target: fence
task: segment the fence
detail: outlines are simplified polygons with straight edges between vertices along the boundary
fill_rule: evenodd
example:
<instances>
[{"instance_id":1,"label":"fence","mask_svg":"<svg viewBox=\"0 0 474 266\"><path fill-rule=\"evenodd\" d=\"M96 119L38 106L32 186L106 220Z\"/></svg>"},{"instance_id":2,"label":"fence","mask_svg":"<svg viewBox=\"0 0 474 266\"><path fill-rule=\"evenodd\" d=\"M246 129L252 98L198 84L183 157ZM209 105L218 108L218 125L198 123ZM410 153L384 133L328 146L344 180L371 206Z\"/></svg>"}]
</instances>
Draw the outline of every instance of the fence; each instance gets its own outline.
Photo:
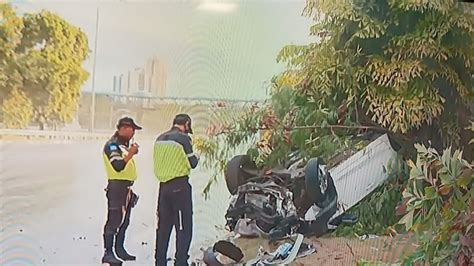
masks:
<instances>
[{"instance_id":1,"label":"fence","mask_svg":"<svg viewBox=\"0 0 474 266\"><path fill-rule=\"evenodd\" d=\"M110 137L111 133L110 132L96 133L92 133L85 131L51 131L29 130L20 130L4 129L0 129L0 141L39 141L62 142L85 141L90 141L105 140Z\"/></svg>"}]
</instances>

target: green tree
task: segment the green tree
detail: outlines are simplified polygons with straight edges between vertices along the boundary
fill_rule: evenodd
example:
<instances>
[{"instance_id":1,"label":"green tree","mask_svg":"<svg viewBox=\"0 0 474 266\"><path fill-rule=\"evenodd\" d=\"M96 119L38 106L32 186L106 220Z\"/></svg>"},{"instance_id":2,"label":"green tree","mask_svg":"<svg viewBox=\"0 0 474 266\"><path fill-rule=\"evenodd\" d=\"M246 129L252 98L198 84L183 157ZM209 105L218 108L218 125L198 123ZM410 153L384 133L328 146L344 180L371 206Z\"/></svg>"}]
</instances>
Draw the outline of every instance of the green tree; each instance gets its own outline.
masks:
<instances>
[{"instance_id":1,"label":"green tree","mask_svg":"<svg viewBox=\"0 0 474 266\"><path fill-rule=\"evenodd\" d=\"M379 126L398 134L402 134L413 142L420 141L426 143L430 139L438 149L451 145L455 147L466 146L469 140L464 129L469 123L470 112L469 107L474 98L473 62L474 58L474 20L472 15L465 12L454 0L414 1L410 0L366 1L313 1L309 0L304 11L305 15L314 19L316 23L311 28L311 34L318 37L318 42L301 46L286 46L277 59L288 63L290 73L295 73L302 77L295 87L299 94L305 96L302 106L317 102L321 109L327 108L330 113L338 115L339 122L348 121L357 125ZM307 124L313 124L311 120Z\"/></svg>"},{"instance_id":2,"label":"green tree","mask_svg":"<svg viewBox=\"0 0 474 266\"><path fill-rule=\"evenodd\" d=\"M87 57L89 52L87 38L83 32L60 17L48 11L43 11L37 14L28 14L23 18L24 22L23 37L19 52L29 54L23 62L23 69L36 69L32 72L22 73L26 76L25 83L27 94L33 101L37 119L42 117L52 124L71 121L76 110L80 94L80 87L86 81L88 74L82 67L82 63Z\"/></svg>"},{"instance_id":3,"label":"green tree","mask_svg":"<svg viewBox=\"0 0 474 266\"><path fill-rule=\"evenodd\" d=\"M3 101L7 96L10 90L17 87L21 84L21 76L16 65L16 61L17 55L15 51L21 41L21 31L23 27L23 22L21 18L17 16L9 4L0 3L0 100Z\"/></svg>"},{"instance_id":4,"label":"green tree","mask_svg":"<svg viewBox=\"0 0 474 266\"><path fill-rule=\"evenodd\" d=\"M25 128L31 120L33 115L33 106L31 100L27 98L24 92L18 89L13 89L8 96L3 102L2 107L2 111L4 116L5 126L7 128L11 128L18 129Z\"/></svg>"},{"instance_id":5,"label":"green tree","mask_svg":"<svg viewBox=\"0 0 474 266\"><path fill-rule=\"evenodd\" d=\"M45 123L55 126L62 123L71 121L76 110L80 94L80 87L88 77L88 73L83 69L82 64L89 54L87 37L80 29L70 24L56 14L46 11L23 16L17 24L12 23L2 23L5 32L12 32L11 35L19 38L14 47L7 47L6 52L13 56L6 58L5 63L16 76L6 75L14 79L7 78L7 82L3 82L3 90L4 94L16 87L20 88L32 102L34 111L33 119L43 128ZM3 13L7 14L11 21L19 21L10 5L2 4Z\"/></svg>"},{"instance_id":6,"label":"green tree","mask_svg":"<svg viewBox=\"0 0 474 266\"><path fill-rule=\"evenodd\" d=\"M317 0L309 0L302 14L316 21L309 31L317 41L306 45L290 45L283 48L276 60L287 63L288 69L274 78L272 98L261 111L253 112L227 127L227 144L239 144L262 129L266 129L264 143L257 143L248 151L264 165L281 164L287 157L289 152L294 149L300 150L304 155L328 157L336 151L351 149L359 140L349 137L365 131L378 131L390 133L414 154L413 143L418 142L429 144L440 150L448 146L467 147L472 135L466 128L470 123L471 109L474 97L474 16L454 0L415 1L411 0L341 0L337 1ZM474 149L466 149L465 157L472 161Z\"/></svg>"},{"instance_id":7,"label":"green tree","mask_svg":"<svg viewBox=\"0 0 474 266\"><path fill-rule=\"evenodd\" d=\"M416 162L409 161L410 171L410 177L408 185L403 193L405 200L405 216L400 220L400 224L404 224L408 230L413 231L419 239L419 245L417 249L412 255L405 259L408 266L421 262L425 262L431 265L449 265L452 261L456 265L468 265L474 259L474 215L472 211L474 195L474 176L473 165L462 159L462 151L458 150L453 152L448 147L441 156L435 149L427 148L422 145L416 145L418 153Z\"/></svg>"}]
</instances>

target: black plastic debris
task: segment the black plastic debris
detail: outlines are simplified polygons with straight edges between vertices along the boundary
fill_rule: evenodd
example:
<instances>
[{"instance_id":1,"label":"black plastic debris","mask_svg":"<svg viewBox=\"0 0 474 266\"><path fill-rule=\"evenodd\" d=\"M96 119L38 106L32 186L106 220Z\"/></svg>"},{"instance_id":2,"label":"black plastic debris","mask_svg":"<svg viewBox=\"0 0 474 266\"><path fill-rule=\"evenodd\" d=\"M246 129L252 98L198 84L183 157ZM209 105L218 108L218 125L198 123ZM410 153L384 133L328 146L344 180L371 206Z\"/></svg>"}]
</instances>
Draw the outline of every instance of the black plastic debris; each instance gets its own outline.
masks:
<instances>
[{"instance_id":1,"label":"black plastic debris","mask_svg":"<svg viewBox=\"0 0 474 266\"><path fill-rule=\"evenodd\" d=\"M213 248L214 251L226 256L238 263L239 262L243 259L244 255L241 249L236 246L232 243L228 241L221 240L216 243L215 244Z\"/></svg>"}]
</instances>

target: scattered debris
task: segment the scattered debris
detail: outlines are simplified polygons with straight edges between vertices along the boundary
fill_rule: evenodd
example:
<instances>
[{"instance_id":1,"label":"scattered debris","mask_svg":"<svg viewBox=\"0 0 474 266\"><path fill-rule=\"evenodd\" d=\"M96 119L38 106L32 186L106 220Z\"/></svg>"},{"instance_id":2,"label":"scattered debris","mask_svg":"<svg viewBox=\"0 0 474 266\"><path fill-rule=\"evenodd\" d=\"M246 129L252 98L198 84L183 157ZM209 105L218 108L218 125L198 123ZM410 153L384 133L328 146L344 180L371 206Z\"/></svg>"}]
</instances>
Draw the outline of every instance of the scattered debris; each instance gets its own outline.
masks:
<instances>
[{"instance_id":1,"label":"scattered debris","mask_svg":"<svg viewBox=\"0 0 474 266\"><path fill-rule=\"evenodd\" d=\"M375 239L379 238L379 236L370 234L365 234L359 237L360 240Z\"/></svg>"},{"instance_id":2,"label":"scattered debris","mask_svg":"<svg viewBox=\"0 0 474 266\"><path fill-rule=\"evenodd\" d=\"M298 252L298 254L297 258L302 258L313 254L317 252L316 248L312 245L310 244L302 243L302 244Z\"/></svg>"},{"instance_id":3,"label":"scattered debris","mask_svg":"<svg viewBox=\"0 0 474 266\"><path fill-rule=\"evenodd\" d=\"M272 252L266 250L261 246L256 254L255 258L248 259L240 248L231 241L225 240L221 240L217 242L211 247L207 248L200 248L203 253L203 258L194 262L194 265L202 265L215 266L243 264L248 265L262 266L269 265L287 265L291 263L296 259L310 255L316 252L316 249L312 245L303 243L304 236L301 234L297 234L295 239L289 237ZM245 261L242 260L246 257Z\"/></svg>"},{"instance_id":4,"label":"scattered debris","mask_svg":"<svg viewBox=\"0 0 474 266\"><path fill-rule=\"evenodd\" d=\"M255 265L288 265L294 261L298 255L298 253L303 242L304 237L302 234L298 234L296 240L292 243L286 242L280 245L277 250L271 253L266 252L260 253L258 257L248 264Z\"/></svg>"}]
</instances>

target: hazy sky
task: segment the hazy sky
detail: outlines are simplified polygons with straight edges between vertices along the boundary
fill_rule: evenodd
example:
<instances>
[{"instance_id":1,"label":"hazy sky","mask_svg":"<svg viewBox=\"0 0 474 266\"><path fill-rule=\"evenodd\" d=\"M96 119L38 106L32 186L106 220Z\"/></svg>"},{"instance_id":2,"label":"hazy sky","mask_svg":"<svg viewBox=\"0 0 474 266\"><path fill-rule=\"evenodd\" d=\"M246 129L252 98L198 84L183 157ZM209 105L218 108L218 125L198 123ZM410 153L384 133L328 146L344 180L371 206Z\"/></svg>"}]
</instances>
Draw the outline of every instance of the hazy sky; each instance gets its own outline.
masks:
<instances>
[{"instance_id":1,"label":"hazy sky","mask_svg":"<svg viewBox=\"0 0 474 266\"><path fill-rule=\"evenodd\" d=\"M305 4L303 0L299 1L284 0L280 1L239 1L233 2L218 0L201 2L179 1L59 1L36 1L11 1L20 13L37 11L44 9L55 12L83 30L88 35L91 56L84 65L92 75L92 66L97 6L100 10L96 73L96 91L112 91L113 76L144 65L147 58L155 55L165 60L168 70L167 95L226 98L253 99L266 97L262 84L284 68L276 63L276 55L285 44L304 44L310 41L309 33L310 19L300 16ZM82 90L90 90L92 85L91 75Z\"/></svg>"}]
</instances>

